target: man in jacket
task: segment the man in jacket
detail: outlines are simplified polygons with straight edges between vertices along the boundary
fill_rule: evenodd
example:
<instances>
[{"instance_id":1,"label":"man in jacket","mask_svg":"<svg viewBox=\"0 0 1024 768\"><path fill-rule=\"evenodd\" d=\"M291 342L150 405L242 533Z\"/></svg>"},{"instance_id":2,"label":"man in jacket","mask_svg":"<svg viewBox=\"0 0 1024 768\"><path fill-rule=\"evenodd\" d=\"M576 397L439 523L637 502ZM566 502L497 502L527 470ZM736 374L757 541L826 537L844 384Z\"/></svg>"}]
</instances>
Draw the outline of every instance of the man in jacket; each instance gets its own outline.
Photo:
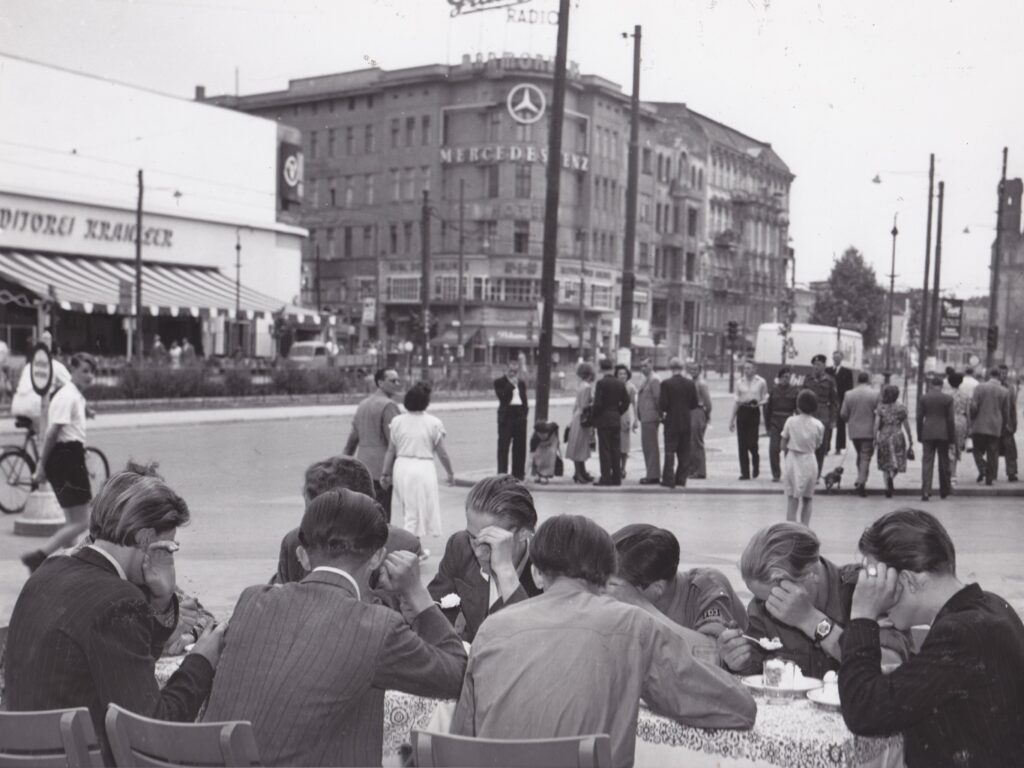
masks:
<instances>
[{"instance_id":1,"label":"man in jacket","mask_svg":"<svg viewBox=\"0 0 1024 768\"><path fill-rule=\"evenodd\" d=\"M654 373L652 361L646 358L641 365L644 380L637 393L637 414L641 429L641 443L645 461L646 475L640 481L641 485L656 484L660 481L661 462L658 438L658 430L663 416L659 408L660 381Z\"/></svg>"},{"instance_id":2,"label":"man in jacket","mask_svg":"<svg viewBox=\"0 0 1024 768\"><path fill-rule=\"evenodd\" d=\"M662 383L659 396L659 408L664 414L664 430L665 454L661 485L672 489L677 485L685 487L689 472L689 457L691 441L691 412L699 407L696 385L682 375L683 365L679 358L675 357L668 362L672 376Z\"/></svg>"},{"instance_id":3,"label":"man in jacket","mask_svg":"<svg viewBox=\"0 0 1024 768\"><path fill-rule=\"evenodd\" d=\"M499 404L497 413L498 429L498 457L497 462L499 474L508 474L510 446L512 453L512 475L522 481L525 477L525 467L527 440L527 420L529 409L525 382L520 377L519 362L511 359L508 364L506 375L494 380L494 388Z\"/></svg>"},{"instance_id":4,"label":"man in jacket","mask_svg":"<svg viewBox=\"0 0 1024 768\"><path fill-rule=\"evenodd\" d=\"M701 378L702 368L699 364L693 363L689 369L689 374L697 389L698 399L698 408L691 412L691 442L688 477L692 479L707 479L705 444L704 440L706 431L712 413L712 401L707 383Z\"/></svg>"},{"instance_id":5,"label":"man in jacket","mask_svg":"<svg viewBox=\"0 0 1024 768\"><path fill-rule=\"evenodd\" d=\"M1004 426L1000 442L1000 455L1004 456L1007 478L1008 482L1018 482L1018 453L1015 438L1015 434L1017 430L1017 415L1018 391L1016 382L1010 379L1008 366L1004 364L999 364L999 381L1007 391L1009 403L1008 412L1009 417Z\"/></svg>"},{"instance_id":6,"label":"man in jacket","mask_svg":"<svg viewBox=\"0 0 1024 768\"><path fill-rule=\"evenodd\" d=\"M593 424L597 431L600 465L600 477L596 485L617 486L621 485L621 417L629 408L630 398L624 382L615 377L613 362L606 357L600 361L600 370L604 376L596 382L592 409L593 413Z\"/></svg>"},{"instance_id":7,"label":"man in jacket","mask_svg":"<svg viewBox=\"0 0 1024 768\"><path fill-rule=\"evenodd\" d=\"M854 388L854 380L853 373L850 368L843 365L844 356L841 351L837 350L832 354L833 365L826 368L826 372L836 381L836 390L837 404L841 404L846 394ZM839 454L845 449L847 432L845 423L840 419L837 423L835 429L836 436L835 441L835 453ZM828 447L827 441L824 446Z\"/></svg>"},{"instance_id":8,"label":"man in jacket","mask_svg":"<svg viewBox=\"0 0 1024 768\"><path fill-rule=\"evenodd\" d=\"M817 354L812 359L813 371L805 377L804 388L809 389L815 394L818 404L818 409L814 415L823 425L825 429L822 443L816 453L819 475L820 476L825 456L827 455L831 437L839 407L838 397L835 379L827 374L825 354Z\"/></svg>"},{"instance_id":9,"label":"man in jacket","mask_svg":"<svg viewBox=\"0 0 1024 768\"><path fill-rule=\"evenodd\" d=\"M343 452L344 456L355 456L370 472L373 479L376 499L382 506L390 519L392 487L384 488L380 482L385 454L390 440L389 426L392 419L400 413L400 409L393 399L400 386L400 377L395 369L380 369L375 372L374 380L377 390L360 403L353 418L350 434Z\"/></svg>"},{"instance_id":10,"label":"man in jacket","mask_svg":"<svg viewBox=\"0 0 1024 768\"><path fill-rule=\"evenodd\" d=\"M918 438L923 445L922 458L922 500L927 501L930 497L935 457L938 453L940 493L941 498L946 498L951 491L951 483L949 445L955 442L954 403L952 396L942 391L942 378L934 376L928 381L928 390L919 402L917 410L917 428Z\"/></svg>"},{"instance_id":11,"label":"man in jacket","mask_svg":"<svg viewBox=\"0 0 1024 768\"><path fill-rule=\"evenodd\" d=\"M777 380L769 395L765 408L765 420L769 435L769 458L773 482L781 482L781 439L782 431L787 419L795 413L797 396L800 389L791 383L791 369L787 366L782 366L777 375Z\"/></svg>"},{"instance_id":12,"label":"man in jacket","mask_svg":"<svg viewBox=\"0 0 1024 768\"><path fill-rule=\"evenodd\" d=\"M866 496L866 484L874 448L874 433L875 411L879 403L879 393L871 387L869 373L859 372L857 379L857 386L844 396L840 412L839 423L845 425L855 448L857 465L857 478L855 482L856 491L862 498Z\"/></svg>"},{"instance_id":13,"label":"man in jacket","mask_svg":"<svg viewBox=\"0 0 1024 768\"><path fill-rule=\"evenodd\" d=\"M974 450L974 458L979 471L978 482L984 481L987 485L992 485L996 478L998 467L999 445L1005 425L1010 421L1009 406L1009 392L998 382L997 371L994 367L987 372L986 381L976 386L972 395L971 406L972 439Z\"/></svg>"}]
</instances>

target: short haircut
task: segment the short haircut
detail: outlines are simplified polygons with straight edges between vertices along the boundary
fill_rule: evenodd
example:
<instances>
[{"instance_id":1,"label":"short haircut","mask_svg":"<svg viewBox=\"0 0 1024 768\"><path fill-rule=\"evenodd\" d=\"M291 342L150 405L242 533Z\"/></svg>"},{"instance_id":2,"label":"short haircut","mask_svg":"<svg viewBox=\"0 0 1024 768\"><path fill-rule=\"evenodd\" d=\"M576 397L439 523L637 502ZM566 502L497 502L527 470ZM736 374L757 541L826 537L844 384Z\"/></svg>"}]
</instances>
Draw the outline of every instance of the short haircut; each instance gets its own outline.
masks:
<instances>
[{"instance_id":1,"label":"short haircut","mask_svg":"<svg viewBox=\"0 0 1024 768\"><path fill-rule=\"evenodd\" d=\"M890 404L894 403L898 400L900 391L898 386L894 384L889 384L881 389L881 400L883 404Z\"/></svg>"},{"instance_id":2,"label":"short haircut","mask_svg":"<svg viewBox=\"0 0 1024 768\"><path fill-rule=\"evenodd\" d=\"M303 493L307 501L311 501L323 493L332 490L348 489L375 498L373 479L367 467L357 459L347 456L334 456L311 464L306 470Z\"/></svg>"},{"instance_id":3,"label":"short haircut","mask_svg":"<svg viewBox=\"0 0 1024 768\"><path fill-rule=\"evenodd\" d=\"M90 520L90 535L93 540L100 540L123 546L135 546L137 532L150 527L158 534L163 534L189 523L190 513L186 502L168 486L156 471L156 464L142 465L129 462L125 469L111 476L103 485L92 501Z\"/></svg>"},{"instance_id":4,"label":"short haircut","mask_svg":"<svg viewBox=\"0 0 1024 768\"><path fill-rule=\"evenodd\" d=\"M592 364L588 362L582 362L577 365L576 370L576 374L579 379L585 380L593 377L595 372Z\"/></svg>"},{"instance_id":5,"label":"short haircut","mask_svg":"<svg viewBox=\"0 0 1024 768\"><path fill-rule=\"evenodd\" d=\"M1008 373L1009 368L1007 364L1005 363L1001 363L997 366L1000 371L1007 371Z\"/></svg>"},{"instance_id":6,"label":"short haircut","mask_svg":"<svg viewBox=\"0 0 1024 768\"><path fill-rule=\"evenodd\" d=\"M87 365L91 368L94 373L99 369L95 359L91 354L84 352L75 353L71 358L70 363L71 369L77 369Z\"/></svg>"},{"instance_id":7,"label":"short haircut","mask_svg":"<svg viewBox=\"0 0 1024 768\"><path fill-rule=\"evenodd\" d=\"M795 578L800 576L820 558L820 541L811 529L794 522L780 522L762 529L753 536L742 554L740 564L741 575L745 582L755 581L767 584L786 577Z\"/></svg>"},{"instance_id":8,"label":"short haircut","mask_svg":"<svg viewBox=\"0 0 1024 768\"><path fill-rule=\"evenodd\" d=\"M818 362L826 363L828 358L823 354L817 354L812 357L811 361L812 365Z\"/></svg>"},{"instance_id":9,"label":"short haircut","mask_svg":"<svg viewBox=\"0 0 1024 768\"><path fill-rule=\"evenodd\" d=\"M563 577L583 580L596 586L603 587L616 568L616 555L614 545L609 534L591 519L583 516L562 514L548 519L541 524L529 545L529 551L533 563L541 573L548 577Z\"/></svg>"},{"instance_id":10,"label":"short haircut","mask_svg":"<svg viewBox=\"0 0 1024 768\"><path fill-rule=\"evenodd\" d=\"M951 387L955 389L959 387L962 383L964 378L963 374L956 372L950 374L948 380Z\"/></svg>"},{"instance_id":11,"label":"short haircut","mask_svg":"<svg viewBox=\"0 0 1024 768\"><path fill-rule=\"evenodd\" d=\"M389 530L379 511L379 505L369 496L344 489L329 491L318 496L306 506L299 531L299 541L309 552L321 554L331 559L345 556L364 561L386 544Z\"/></svg>"},{"instance_id":12,"label":"short haircut","mask_svg":"<svg viewBox=\"0 0 1024 768\"><path fill-rule=\"evenodd\" d=\"M600 360L599 364L600 370L605 371L609 371L613 370L613 364L610 358L607 357Z\"/></svg>"},{"instance_id":13,"label":"short haircut","mask_svg":"<svg viewBox=\"0 0 1024 768\"><path fill-rule=\"evenodd\" d=\"M956 575L956 558L954 545L946 530L934 516L925 511L909 508L902 508L883 515L864 531L859 542L859 551L901 571L924 572Z\"/></svg>"},{"instance_id":14,"label":"short haircut","mask_svg":"<svg viewBox=\"0 0 1024 768\"><path fill-rule=\"evenodd\" d=\"M631 378L632 372L629 367L623 364L617 364L614 369L615 376L618 378L620 371L625 371L627 378L627 380Z\"/></svg>"},{"instance_id":15,"label":"short haircut","mask_svg":"<svg viewBox=\"0 0 1024 768\"><path fill-rule=\"evenodd\" d=\"M532 531L536 529L538 519L533 497L525 485L510 475L501 474L485 478L474 484L466 498L465 507L467 511L473 511L502 519L516 528L524 528Z\"/></svg>"},{"instance_id":16,"label":"short haircut","mask_svg":"<svg viewBox=\"0 0 1024 768\"><path fill-rule=\"evenodd\" d=\"M379 368L374 373L374 384L378 386L386 377L387 368Z\"/></svg>"},{"instance_id":17,"label":"short haircut","mask_svg":"<svg viewBox=\"0 0 1024 768\"><path fill-rule=\"evenodd\" d=\"M858 372L857 383L870 383L870 375L867 371L863 371L859 373Z\"/></svg>"},{"instance_id":18,"label":"short haircut","mask_svg":"<svg viewBox=\"0 0 1024 768\"><path fill-rule=\"evenodd\" d=\"M668 366L670 370L682 370L683 366L683 361L678 357L672 357L669 361Z\"/></svg>"},{"instance_id":19,"label":"short haircut","mask_svg":"<svg viewBox=\"0 0 1024 768\"><path fill-rule=\"evenodd\" d=\"M611 535L617 552L617 574L635 587L642 589L657 581L674 579L679 566L680 556L680 546L678 540L670 531L647 524L630 524Z\"/></svg>"},{"instance_id":20,"label":"short haircut","mask_svg":"<svg viewBox=\"0 0 1024 768\"><path fill-rule=\"evenodd\" d=\"M955 368L952 366L946 366L945 371L945 373L947 377L951 375L955 372Z\"/></svg>"},{"instance_id":21,"label":"short haircut","mask_svg":"<svg viewBox=\"0 0 1024 768\"><path fill-rule=\"evenodd\" d=\"M777 377L782 377L780 376L791 374L793 370L789 366L781 366L778 372Z\"/></svg>"},{"instance_id":22,"label":"short haircut","mask_svg":"<svg viewBox=\"0 0 1024 768\"><path fill-rule=\"evenodd\" d=\"M407 411L412 412L421 412L426 410L430 403L431 393L431 387L429 383L425 382L416 382L407 391L404 397L403 403Z\"/></svg>"},{"instance_id":23,"label":"short haircut","mask_svg":"<svg viewBox=\"0 0 1024 768\"><path fill-rule=\"evenodd\" d=\"M936 374L928 377L928 384L933 387L937 387L942 388L944 380L942 376Z\"/></svg>"},{"instance_id":24,"label":"short haircut","mask_svg":"<svg viewBox=\"0 0 1024 768\"><path fill-rule=\"evenodd\" d=\"M803 389L798 393L797 400L797 406L800 411L805 414L813 414L817 412L818 406L818 399L814 392L808 389Z\"/></svg>"}]
</instances>

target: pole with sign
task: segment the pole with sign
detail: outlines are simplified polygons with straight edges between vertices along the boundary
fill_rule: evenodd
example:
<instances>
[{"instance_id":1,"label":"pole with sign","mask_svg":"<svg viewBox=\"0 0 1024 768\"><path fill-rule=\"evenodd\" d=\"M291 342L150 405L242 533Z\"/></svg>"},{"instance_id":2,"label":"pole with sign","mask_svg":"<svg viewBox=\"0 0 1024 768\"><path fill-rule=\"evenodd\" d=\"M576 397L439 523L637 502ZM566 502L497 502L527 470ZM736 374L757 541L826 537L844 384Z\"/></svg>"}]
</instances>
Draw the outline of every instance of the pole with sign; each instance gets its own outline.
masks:
<instances>
[{"instance_id":1,"label":"pole with sign","mask_svg":"<svg viewBox=\"0 0 1024 768\"><path fill-rule=\"evenodd\" d=\"M45 482L32 490L27 499L23 514L15 521L14 530L15 535L34 536L50 536L65 524L65 517L48 483ZM50 399L50 389L53 379L53 365L52 356L49 349L45 344L39 343L35 347L27 363L30 367L30 377L33 389L41 398L38 438L44 441L48 424L48 411Z\"/></svg>"}]
</instances>

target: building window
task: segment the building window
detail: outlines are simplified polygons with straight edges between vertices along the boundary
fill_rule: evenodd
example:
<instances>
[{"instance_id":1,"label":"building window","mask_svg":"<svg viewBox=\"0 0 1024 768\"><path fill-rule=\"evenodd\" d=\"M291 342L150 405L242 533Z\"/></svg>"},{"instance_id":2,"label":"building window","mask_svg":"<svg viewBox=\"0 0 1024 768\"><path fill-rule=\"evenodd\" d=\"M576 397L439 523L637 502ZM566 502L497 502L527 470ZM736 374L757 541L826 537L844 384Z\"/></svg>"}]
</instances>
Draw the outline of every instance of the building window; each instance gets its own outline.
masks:
<instances>
[{"instance_id":1,"label":"building window","mask_svg":"<svg viewBox=\"0 0 1024 768\"><path fill-rule=\"evenodd\" d=\"M652 157L651 149L647 148L643 148L641 154L641 172L647 174L651 174L651 155Z\"/></svg>"},{"instance_id":2,"label":"building window","mask_svg":"<svg viewBox=\"0 0 1024 768\"><path fill-rule=\"evenodd\" d=\"M617 131L612 131L611 153L611 157L614 159L618 157L619 151L619 135Z\"/></svg>"},{"instance_id":3,"label":"building window","mask_svg":"<svg viewBox=\"0 0 1024 768\"><path fill-rule=\"evenodd\" d=\"M354 201L354 189L352 179L352 177L345 176L344 179L344 204L347 209L353 207Z\"/></svg>"},{"instance_id":4,"label":"building window","mask_svg":"<svg viewBox=\"0 0 1024 768\"><path fill-rule=\"evenodd\" d=\"M529 252L530 222L526 220L518 220L514 222L513 245L513 252L517 254L525 254Z\"/></svg>"},{"instance_id":5,"label":"building window","mask_svg":"<svg viewBox=\"0 0 1024 768\"><path fill-rule=\"evenodd\" d=\"M662 211L662 207L660 203L655 203L655 211L656 215L655 222L655 231L660 233L662 228L662 219L661 215Z\"/></svg>"},{"instance_id":6,"label":"building window","mask_svg":"<svg viewBox=\"0 0 1024 768\"><path fill-rule=\"evenodd\" d=\"M488 114L487 141L492 142L500 141L501 127L501 113L497 110L493 110Z\"/></svg>"},{"instance_id":7,"label":"building window","mask_svg":"<svg viewBox=\"0 0 1024 768\"><path fill-rule=\"evenodd\" d=\"M413 168L407 168L404 170L403 199L408 201L415 200L415 176L416 170Z\"/></svg>"},{"instance_id":8,"label":"building window","mask_svg":"<svg viewBox=\"0 0 1024 768\"><path fill-rule=\"evenodd\" d=\"M414 141L416 128L416 117L406 117L405 144L406 147L411 147L414 145Z\"/></svg>"},{"instance_id":9,"label":"building window","mask_svg":"<svg viewBox=\"0 0 1024 768\"><path fill-rule=\"evenodd\" d=\"M346 226L343 231L343 254L344 258L349 259L353 257L353 234L352 227Z\"/></svg>"},{"instance_id":10,"label":"building window","mask_svg":"<svg viewBox=\"0 0 1024 768\"><path fill-rule=\"evenodd\" d=\"M404 252L410 255L413 251L413 225L410 221L403 224L403 238Z\"/></svg>"},{"instance_id":11,"label":"building window","mask_svg":"<svg viewBox=\"0 0 1024 768\"><path fill-rule=\"evenodd\" d=\"M421 143L424 147L430 145L431 141L431 120L429 115L424 115L421 119Z\"/></svg>"},{"instance_id":12,"label":"building window","mask_svg":"<svg viewBox=\"0 0 1024 768\"><path fill-rule=\"evenodd\" d=\"M533 139L533 124L526 124L516 123L514 134L516 142L531 142Z\"/></svg>"},{"instance_id":13,"label":"building window","mask_svg":"<svg viewBox=\"0 0 1024 768\"><path fill-rule=\"evenodd\" d=\"M421 297L420 294L420 278L418 277L388 277L388 299L398 301L419 301Z\"/></svg>"},{"instance_id":14,"label":"building window","mask_svg":"<svg viewBox=\"0 0 1024 768\"><path fill-rule=\"evenodd\" d=\"M482 301L484 298L486 287L486 278L478 276L473 278L472 285L472 299L478 301Z\"/></svg>"},{"instance_id":15,"label":"building window","mask_svg":"<svg viewBox=\"0 0 1024 768\"><path fill-rule=\"evenodd\" d=\"M337 205L336 196L336 183L333 179L330 181L329 194L329 203L331 207L335 207Z\"/></svg>"},{"instance_id":16,"label":"building window","mask_svg":"<svg viewBox=\"0 0 1024 768\"><path fill-rule=\"evenodd\" d=\"M575 148L578 153L586 153L588 143L587 138L587 124L581 120L577 125Z\"/></svg>"},{"instance_id":17,"label":"building window","mask_svg":"<svg viewBox=\"0 0 1024 768\"><path fill-rule=\"evenodd\" d=\"M364 135L364 153L368 154L375 152L375 130L374 125L369 124L365 126Z\"/></svg>"},{"instance_id":18,"label":"building window","mask_svg":"<svg viewBox=\"0 0 1024 768\"><path fill-rule=\"evenodd\" d=\"M422 190L429 191L431 187L431 166L424 166L421 169Z\"/></svg>"},{"instance_id":19,"label":"building window","mask_svg":"<svg viewBox=\"0 0 1024 768\"><path fill-rule=\"evenodd\" d=\"M316 131L310 131L310 158L313 160L317 159L318 155L318 136Z\"/></svg>"},{"instance_id":20,"label":"building window","mask_svg":"<svg viewBox=\"0 0 1024 768\"><path fill-rule=\"evenodd\" d=\"M390 225L389 230L389 249L390 253L395 254L398 252L398 229L397 225Z\"/></svg>"},{"instance_id":21,"label":"building window","mask_svg":"<svg viewBox=\"0 0 1024 768\"><path fill-rule=\"evenodd\" d=\"M611 286L591 285L591 307L597 309L612 309L612 291Z\"/></svg>"},{"instance_id":22,"label":"building window","mask_svg":"<svg viewBox=\"0 0 1024 768\"><path fill-rule=\"evenodd\" d=\"M335 232L334 228L327 228L327 259L335 259L337 255L336 253Z\"/></svg>"},{"instance_id":23,"label":"building window","mask_svg":"<svg viewBox=\"0 0 1024 768\"><path fill-rule=\"evenodd\" d=\"M332 158L336 156L336 147L337 131L331 128L328 132L328 157Z\"/></svg>"},{"instance_id":24,"label":"building window","mask_svg":"<svg viewBox=\"0 0 1024 768\"><path fill-rule=\"evenodd\" d=\"M449 301L455 301L458 297L458 279L456 275L451 276L446 275L442 276L435 276L434 283L434 298Z\"/></svg>"},{"instance_id":25,"label":"building window","mask_svg":"<svg viewBox=\"0 0 1024 768\"><path fill-rule=\"evenodd\" d=\"M687 234L691 237L697 237L698 233L698 210L689 206L687 213Z\"/></svg>"},{"instance_id":26,"label":"building window","mask_svg":"<svg viewBox=\"0 0 1024 768\"><path fill-rule=\"evenodd\" d=\"M398 148L400 143L400 135L401 127L399 118L393 118L391 121L391 148L394 149Z\"/></svg>"},{"instance_id":27,"label":"building window","mask_svg":"<svg viewBox=\"0 0 1024 768\"><path fill-rule=\"evenodd\" d=\"M498 235L498 222L493 220L483 221L483 236L482 247L485 252L491 251L495 246Z\"/></svg>"},{"instance_id":28,"label":"building window","mask_svg":"<svg viewBox=\"0 0 1024 768\"><path fill-rule=\"evenodd\" d=\"M364 226L362 232L363 245L362 246L363 255L368 257L374 255L373 242L373 226Z\"/></svg>"},{"instance_id":29,"label":"building window","mask_svg":"<svg viewBox=\"0 0 1024 768\"><path fill-rule=\"evenodd\" d=\"M660 278L664 277L663 270L662 249L656 246L654 249L654 273L655 277Z\"/></svg>"},{"instance_id":30,"label":"building window","mask_svg":"<svg viewBox=\"0 0 1024 768\"><path fill-rule=\"evenodd\" d=\"M649 243L639 243L639 268L646 269L650 266L649 262L650 252Z\"/></svg>"},{"instance_id":31,"label":"building window","mask_svg":"<svg viewBox=\"0 0 1024 768\"><path fill-rule=\"evenodd\" d=\"M682 281L683 275L682 252L677 248L666 249L671 260L671 280L676 281Z\"/></svg>"},{"instance_id":32,"label":"building window","mask_svg":"<svg viewBox=\"0 0 1024 768\"><path fill-rule=\"evenodd\" d=\"M391 169L390 173L391 175L392 201L397 202L401 200L401 190L400 171L397 169Z\"/></svg>"},{"instance_id":33,"label":"building window","mask_svg":"<svg viewBox=\"0 0 1024 768\"><path fill-rule=\"evenodd\" d=\"M530 199L532 192L531 188L532 174L532 169L530 165L526 164L522 164L515 167L515 195L517 198Z\"/></svg>"},{"instance_id":34,"label":"building window","mask_svg":"<svg viewBox=\"0 0 1024 768\"><path fill-rule=\"evenodd\" d=\"M355 130L354 126L349 126L344 130L346 131L345 140L345 153L347 156L351 156L355 154Z\"/></svg>"},{"instance_id":35,"label":"building window","mask_svg":"<svg viewBox=\"0 0 1024 768\"><path fill-rule=\"evenodd\" d=\"M499 196L500 180L500 167L497 165L489 165L484 167L483 171L485 176L484 184L486 189L486 196L489 198L496 198Z\"/></svg>"},{"instance_id":36,"label":"building window","mask_svg":"<svg viewBox=\"0 0 1024 768\"><path fill-rule=\"evenodd\" d=\"M686 252L685 273L685 278L687 282L695 282L697 279L697 263L696 254L692 252Z\"/></svg>"},{"instance_id":37,"label":"building window","mask_svg":"<svg viewBox=\"0 0 1024 768\"><path fill-rule=\"evenodd\" d=\"M530 303L539 299L539 281L531 279L504 278L504 301L512 303Z\"/></svg>"},{"instance_id":38,"label":"building window","mask_svg":"<svg viewBox=\"0 0 1024 768\"><path fill-rule=\"evenodd\" d=\"M681 232L680 220L681 216L681 210L678 206L672 205L672 232L676 234Z\"/></svg>"},{"instance_id":39,"label":"building window","mask_svg":"<svg viewBox=\"0 0 1024 768\"><path fill-rule=\"evenodd\" d=\"M375 201L375 174L367 174L365 177L366 205L372 205Z\"/></svg>"}]
</instances>

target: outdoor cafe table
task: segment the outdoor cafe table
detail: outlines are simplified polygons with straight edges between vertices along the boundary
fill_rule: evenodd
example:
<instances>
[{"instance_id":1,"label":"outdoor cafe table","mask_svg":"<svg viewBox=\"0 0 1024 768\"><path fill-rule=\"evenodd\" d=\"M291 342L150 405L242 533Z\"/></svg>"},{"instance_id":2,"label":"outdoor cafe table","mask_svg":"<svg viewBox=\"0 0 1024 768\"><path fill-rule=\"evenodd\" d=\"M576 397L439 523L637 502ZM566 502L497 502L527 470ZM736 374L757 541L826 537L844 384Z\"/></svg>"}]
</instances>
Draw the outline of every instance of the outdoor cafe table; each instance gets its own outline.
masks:
<instances>
[{"instance_id":1,"label":"outdoor cafe table","mask_svg":"<svg viewBox=\"0 0 1024 768\"><path fill-rule=\"evenodd\" d=\"M638 722L635 765L639 768L711 767L718 768L760 768L764 766L783 768L900 768L903 764L902 737L876 738L856 737L848 730L838 712L822 710L806 699L794 699L782 704L768 702L765 698L755 695L759 707L754 728L748 731L688 727L657 715L642 705ZM450 718L454 703L389 690L385 695L383 749L384 765L400 765L398 754L402 744L409 743L411 730L444 730ZM178 667L182 657L170 657L157 661L157 677L162 685Z\"/></svg>"}]
</instances>

